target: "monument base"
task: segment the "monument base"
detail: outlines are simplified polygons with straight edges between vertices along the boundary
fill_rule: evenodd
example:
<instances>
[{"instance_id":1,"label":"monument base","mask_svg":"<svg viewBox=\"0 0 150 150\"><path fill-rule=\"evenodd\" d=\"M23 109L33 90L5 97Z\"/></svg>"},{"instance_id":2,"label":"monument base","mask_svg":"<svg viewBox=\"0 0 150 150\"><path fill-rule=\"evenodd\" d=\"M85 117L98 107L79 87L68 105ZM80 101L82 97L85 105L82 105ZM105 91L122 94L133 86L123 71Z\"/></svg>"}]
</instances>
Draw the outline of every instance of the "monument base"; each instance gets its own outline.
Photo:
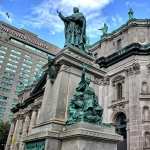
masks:
<instances>
[{"instance_id":1,"label":"monument base","mask_svg":"<svg viewBox=\"0 0 150 150\"><path fill-rule=\"evenodd\" d=\"M24 137L25 146L25 150L37 149L42 150L96 150L100 149L105 150L117 150L117 143L122 139L121 136L117 135L114 128L105 126L104 125L100 126L83 122L78 123L71 125L66 126L65 124L68 118L68 109L70 101L79 82L80 82L83 69L83 64L87 66L87 73L91 78L91 82L92 82L91 86L95 92L95 96L99 94L99 87L101 82L104 78L105 72L99 69L99 67L94 63L95 59L92 57L82 52L75 48L68 47L64 49L56 56L55 60L55 64L59 64L60 68L54 83L52 84L50 78L47 78L46 86L45 91L42 99L42 103L40 109L37 119L36 125L32 129L28 135L29 136Z\"/></svg>"},{"instance_id":2,"label":"monument base","mask_svg":"<svg viewBox=\"0 0 150 150\"><path fill-rule=\"evenodd\" d=\"M115 134L115 131L113 127L98 126L96 125L85 123L80 123L78 124L72 125L66 128L64 132L62 134L62 146L61 150L96 150L100 149L103 150L117 150L117 142L121 140L122 139L120 135Z\"/></svg>"},{"instance_id":3,"label":"monument base","mask_svg":"<svg viewBox=\"0 0 150 150\"><path fill-rule=\"evenodd\" d=\"M112 127L99 126L87 123L79 123L65 127L64 128L62 132L58 133L59 132L50 131L42 137L40 135L39 137L37 136L42 134L40 134L34 135L34 140L37 139L38 140L42 138L43 139L44 137L45 141L45 150L99 150L97 149L106 150L117 150L117 143L122 140L122 137L121 136L116 134L114 128ZM31 144L32 141L32 136L27 138Z\"/></svg>"}]
</instances>

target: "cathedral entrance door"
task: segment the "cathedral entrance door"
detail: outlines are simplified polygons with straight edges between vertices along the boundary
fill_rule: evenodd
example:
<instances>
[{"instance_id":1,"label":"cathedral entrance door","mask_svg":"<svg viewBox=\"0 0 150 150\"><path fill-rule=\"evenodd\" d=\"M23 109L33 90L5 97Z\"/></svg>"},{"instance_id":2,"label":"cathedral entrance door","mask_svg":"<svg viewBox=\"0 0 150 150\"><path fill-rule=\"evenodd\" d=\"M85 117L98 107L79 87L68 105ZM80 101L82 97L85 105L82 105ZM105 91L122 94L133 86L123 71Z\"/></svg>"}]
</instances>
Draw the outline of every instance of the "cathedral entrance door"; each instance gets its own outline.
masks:
<instances>
[{"instance_id":1,"label":"cathedral entrance door","mask_svg":"<svg viewBox=\"0 0 150 150\"><path fill-rule=\"evenodd\" d=\"M127 150L127 136L126 125L127 127L126 120L126 115L122 112L118 113L117 113L115 118L115 122L116 132L121 135L123 136L123 141L119 142L117 146L117 150Z\"/></svg>"}]
</instances>

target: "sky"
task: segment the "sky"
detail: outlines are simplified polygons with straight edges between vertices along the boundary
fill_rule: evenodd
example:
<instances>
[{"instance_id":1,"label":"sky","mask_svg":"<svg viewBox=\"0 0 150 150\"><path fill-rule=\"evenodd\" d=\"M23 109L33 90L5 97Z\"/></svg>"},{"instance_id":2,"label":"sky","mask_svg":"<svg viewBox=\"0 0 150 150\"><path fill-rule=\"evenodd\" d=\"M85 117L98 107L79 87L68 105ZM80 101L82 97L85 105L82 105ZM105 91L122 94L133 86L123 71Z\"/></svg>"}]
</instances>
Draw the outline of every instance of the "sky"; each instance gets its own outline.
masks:
<instances>
[{"instance_id":1,"label":"sky","mask_svg":"<svg viewBox=\"0 0 150 150\"><path fill-rule=\"evenodd\" d=\"M86 28L87 35L91 45L99 40L102 33L98 29L102 28L105 22L108 26L108 32L111 32L127 22L128 18L128 9L131 8L134 10L134 18L141 19L150 18L150 0L0 0L0 20L8 23L19 28L23 28L32 32L38 35L42 39L54 44L61 48L63 47L64 43L64 24L60 19L57 14L57 10L61 11L66 17L72 14L72 8L75 6L79 7L80 11L85 15L87 22L87 30ZM7 12L10 16L8 18Z\"/></svg>"}]
</instances>

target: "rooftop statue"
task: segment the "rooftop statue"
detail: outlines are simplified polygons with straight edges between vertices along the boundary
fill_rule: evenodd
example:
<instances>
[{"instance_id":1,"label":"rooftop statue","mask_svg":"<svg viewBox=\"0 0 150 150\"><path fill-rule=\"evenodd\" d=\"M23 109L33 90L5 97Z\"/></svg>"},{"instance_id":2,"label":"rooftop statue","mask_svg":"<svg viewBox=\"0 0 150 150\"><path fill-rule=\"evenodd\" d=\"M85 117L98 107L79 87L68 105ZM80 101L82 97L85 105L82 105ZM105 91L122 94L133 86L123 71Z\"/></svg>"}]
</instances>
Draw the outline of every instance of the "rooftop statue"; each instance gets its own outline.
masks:
<instances>
[{"instance_id":1,"label":"rooftop statue","mask_svg":"<svg viewBox=\"0 0 150 150\"><path fill-rule=\"evenodd\" d=\"M132 8L130 8L128 12L128 16L129 20L134 19L134 12Z\"/></svg>"},{"instance_id":2,"label":"rooftop statue","mask_svg":"<svg viewBox=\"0 0 150 150\"><path fill-rule=\"evenodd\" d=\"M80 11L79 13L79 8L75 7L73 9L73 14L70 16L65 17L60 11L57 11L58 15L64 23L65 27L64 31L65 33L65 45L64 45L65 47L71 45L76 47L83 51L85 51L86 37L86 20L84 16Z\"/></svg>"},{"instance_id":3,"label":"rooftop statue","mask_svg":"<svg viewBox=\"0 0 150 150\"><path fill-rule=\"evenodd\" d=\"M98 99L95 93L93 88L89 86L91 81L90 78L85 76L86 68L87 67L83 67L82 76L81 75L81 80L78 85L76 89L75 93L71 99L71 101L68 108L68 116L67 124L73 124L79 122L86 122L93 123L99 125L101 125L102 121L103 108L98 104Z\"/></svg>"},{"instance_id":4,"label":"rooftop statue","mask_svg":"<svg viewBox=\"0 0 150 150\"><path fill-rule=\"evenodd\" d=\"M104 23L104 26L100 29L98 29L102 31L102 37L106 36L108 32L108 27L106 23Z\"/></svg>"}]
</instances>

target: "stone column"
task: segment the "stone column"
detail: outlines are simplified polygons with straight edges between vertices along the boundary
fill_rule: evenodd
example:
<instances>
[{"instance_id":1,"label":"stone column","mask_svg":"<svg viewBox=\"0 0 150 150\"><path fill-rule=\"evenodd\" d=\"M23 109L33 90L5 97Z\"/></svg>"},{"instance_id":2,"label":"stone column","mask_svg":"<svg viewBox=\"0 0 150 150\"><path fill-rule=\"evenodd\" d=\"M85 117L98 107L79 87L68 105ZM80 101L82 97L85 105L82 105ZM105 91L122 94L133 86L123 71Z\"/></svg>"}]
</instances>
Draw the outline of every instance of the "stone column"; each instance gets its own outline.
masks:
<instances>
[{"instance_id":1,"label":"stone column","mask_svg":"<svg viewBox=\"0 0 150 150\"><path fill-rule=\"evenodd\" d=\"M37 113L37 115L35 123L36 125L38 123L40 111L40 108L38 108Z\"/></svg>"},{"instance_id":2,"label":"stone column","mask_svg":"<svg viewBox=\"0 0 150 150\"><path fill-rule=\"evenodd\" d=\"M105 78L104 76L103 87L103 104L101 104L104 110L103 115L103 122L108 123L109 123L108 116L108 112L109 98L109 90L110 80L108 76L106 76Z\"/></svg>"},{"instance_id":3,"label":"stone column","mask_svg":"<svg viewBox=\"0 0 150 150\"><path fill-rule=\"evenodd\" d=\"M34 126L36 121L37 115L37 110L35 108L32 113L31 119L29 127L28 134L31 134L32 127Z\"/></svg>"},{"instance_id":4,"label":"stone column","mask_svg":"<svg viewBox=\"0 0 150 150\"><path fill-rule=\"evenodd\" d=\"M28 130L30 122L30 118L29 114L27 114L25 120L23 127L23 131L22 136L24 136L22 137L27 136L28 132Z\"/></svg>"},{"instance_id":5,"label":"stone column","mask_svg":"<svg viewBox=\"0 0 150 150\"><path fill-rule=\"evenodd\" d=\"M19 150L19 146L21 143L21 138L23 126L23 119L22 117L19 121L19 124L17 130L16 139L16 143L15 150Z\"/></svg>"},{"instance_id":6,"label":"stone column","mask_svg":"<svg viewBox=\"0 0 150 150\"><path fill-rule=\"evenodd\" d=\"M15 148L16 140L17 132L19 125L19 119L17 119L14 131L12 138L12 141L11 145L10 150L14 150Z\"/></svg>"},{"instance_id":7,"label":"stone column","mask_svg":"<svg viewBox=\"0 0 150 150\"><path fill-rule=\"evenodd\" d=\"M129 84L128 87L129 106L128 111L129 115L128 130L128 141L127 139L128 145L128 149L131 150L141 150L140 145L140 137L142 134L141 127L141 113L139 97L140 89L140 65L136 63L133 63L132 65L128 67L127 71L128 83Z\"/></svg>"},{"instance_id":8,"label":"stone column","mask_svg":"<svg viewBox=\"0 0 150 150\"><path fill-rule=\"evenodd\" d=\"M15 122L14 120L11 124L10 130L9 131L9 135L8 136L6 145L5 150L10 150L10 148L12 141L12 137L14 132L15 126Z\"/></svg>"},{"instance_id":9,"label":"stone column","mask_svg":"<svg viewBox=\"0 0 150 150\"><path fill-rule=\"evenodd\" d=\"M23 126L22 134L21 138L20 142L21 141L20 143L19 150L24 150L24 147L23 138L28 135L28 131L30 123L30 117L28 113L25 118L25 120Z\"/></svg>"}]
</instances>

